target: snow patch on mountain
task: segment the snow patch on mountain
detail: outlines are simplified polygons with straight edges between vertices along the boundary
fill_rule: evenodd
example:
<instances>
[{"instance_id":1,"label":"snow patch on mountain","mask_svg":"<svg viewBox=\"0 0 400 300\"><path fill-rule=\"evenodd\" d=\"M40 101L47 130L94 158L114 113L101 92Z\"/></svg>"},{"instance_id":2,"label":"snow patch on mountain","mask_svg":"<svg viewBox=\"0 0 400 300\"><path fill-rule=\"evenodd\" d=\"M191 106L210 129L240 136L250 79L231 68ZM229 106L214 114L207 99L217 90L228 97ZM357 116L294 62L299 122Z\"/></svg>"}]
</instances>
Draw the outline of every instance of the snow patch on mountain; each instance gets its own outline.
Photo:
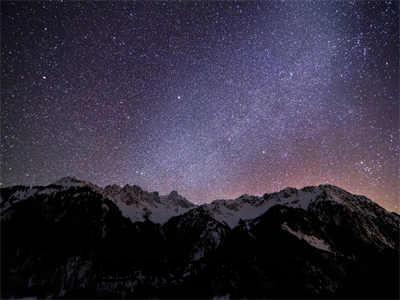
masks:
<instances>
[{"instance_id":1,"label":"snow patch on mountain","mask_svg":"<svg viewBox=\"0 0 400 300\"><path fill-rule=\"evenodd\" d=\"M38 192L38 189L36 188L26 188L28 189L21 190L17 190L10 198L12 203L16 203L20 201L28 198L33 196L34 195ZM48 194L44 192L46 191L41 191L42 194Z\"/></svg>"},{"instance_id":2,"label":"snow patch on mountain","mask_svg":"<svg viewBox=\"0 0 400 300\"><path fill-rule=\"evenodd\" d=\"M71 176L69 176L61 178L53 183L55 185L59 185L65 187L81 187L89 184L76 178Z\"/></svg>"},{"instance_id":3,"label":"snow patch on mountain","mask_svg":"<svg viewBox=\"0 0 400 300\"><path fill-rule=\"evenodd\" d=\"M334 253L328 243L321 239L312 235L308 235L300 231L297 231L292 229L285 223L283 223L281 227L284 230L298 238L300 240L302 240L306 242L311 246L320 250L329 252Z\"/></svg>"}]
</instances>

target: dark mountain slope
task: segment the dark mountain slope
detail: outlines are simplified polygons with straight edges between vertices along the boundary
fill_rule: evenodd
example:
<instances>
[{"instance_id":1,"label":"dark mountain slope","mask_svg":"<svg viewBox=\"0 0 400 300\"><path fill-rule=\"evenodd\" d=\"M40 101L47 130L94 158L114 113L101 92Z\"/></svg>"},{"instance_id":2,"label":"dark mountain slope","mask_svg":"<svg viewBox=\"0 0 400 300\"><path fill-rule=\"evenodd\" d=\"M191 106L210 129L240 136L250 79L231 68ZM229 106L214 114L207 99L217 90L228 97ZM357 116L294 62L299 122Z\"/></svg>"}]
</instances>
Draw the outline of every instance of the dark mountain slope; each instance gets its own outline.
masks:
<instances>
[{"instance_id":1,"label":"dark mountain slope","mask_svg":"<svg viewBox=\"0 0 400 300\"><path fill-rule=\"evenodd\" d=\"M233 231L219 252L218 266L214 272L217 280L222 277L224 281L218 285L225 288L218 291L220 295L228 294L233 297L253 297L296 298L330 298L334 297L345 298L398 298L399 260L399 248L394 248L383 246L378 248L373 242L363 241L355 237L351 238L347 235L341 236L343 230L325 224L320 221L318 216L304 210L282 206L274 206L262 216L254 220L242 222ZM328 213L329 207L323 210Z\"/></svg>"},{"instance_id":2,"label":"dark mountain slope","mask_svg":"<svg viewBox=\"0 0 400 300\"><path fill-rule=\"evenodd\" d=\"M123 215L113 199L109 199L101 188L75 179L66 179L45 187L29 187L19 186L1 189L1 297L116 298L211 298L215 296L244 298L398 298L399 262L399 215L389 212L365 197L354 195L334 186L307 187L301 190L289 189L262 197L244 196L233 201L221 200L211 204L192 208L181 214L171 218L163 225L153 223L149 220L134 223ZM162 200L174 211L173 205L183 206L187 200L174 193ZM239 220L249 215L257 217L244 220Z\"/></svg>"},{"instance_id":3,"label":"dark mountain slope","mask_svg":"<svg viewBox=\"0 0 400 300\"><path fill-rule=\"evenodd\" d=\"M129 276L136 270L143 272L156 272L161 260L157 250L162 240L158 225L149 222L132 224L129 219L123 217L115 204L87 186L61 189L54 193L37 194L14 204L2 212L1 234L2 242L2 292L6 295L24 296L35 295L43 297L48 295L67 296L89 296L97 293L99 281L110 276L117 277Z\"/></svg>"}]
</instances>

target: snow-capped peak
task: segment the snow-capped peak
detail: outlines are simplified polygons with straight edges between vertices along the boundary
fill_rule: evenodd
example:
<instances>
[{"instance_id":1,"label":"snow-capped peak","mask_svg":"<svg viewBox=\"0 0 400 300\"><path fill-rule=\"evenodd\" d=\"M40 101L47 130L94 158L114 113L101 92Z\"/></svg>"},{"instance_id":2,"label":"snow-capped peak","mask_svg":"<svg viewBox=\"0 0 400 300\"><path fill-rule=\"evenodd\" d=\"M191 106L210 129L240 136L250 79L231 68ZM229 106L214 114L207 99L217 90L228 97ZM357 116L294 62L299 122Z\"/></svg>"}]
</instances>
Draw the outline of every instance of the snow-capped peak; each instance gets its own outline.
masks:
<instances>
[{"instance_id":1,"label":"snow-capped peak","mask_svg":"<svg viewBox=\"0 0 400 300\"><path fill-rule=\"evenodd\" d=\"M6 209L12 204L25 200L38 195L45 196L68 190L68 189L73 188L88 187L94 191L99 192L101 191L101 188L91 183L83 181L71 176L67 176L60 179L46 186L16 186L3 189L8 191L10 194L7 202L1 202L0 206Z\"/></svg>"},{"instance_id":2,"label":"snow-capped peak","mask_svg":"<svg viewBox=\"0 0 400 300\"><path fill-rule=\"evenodd\" d=\"M119 207L124 215L130 218L133 222L148 219L156 223L164 223L172 217L183 213L196 206L175 191L173 191L169 194L160 196L158 192L148 192L135 185L126 185L122 187L115 185L105 186L103 193L104 195L114 201Z\"/></svg>"},{"instance_id":3,"label":"snow-capped peak","mask_svg":"<svg viewBox=\"0 0 400 300\"><path fill-rule=\"evenodd\" d=\"M67 177L63 177L52 183L55 185L58 185L66 187L81 187L89 184L85 182L80 180L75 177L71 176L65 176Z\"/></svg>"},{"instance_id":4,"label":"snow-capped peak","mask_svg":"<svg viewBox=\"0 0 400 300\"><path fill-rule=\"evenodd\" d=\"M316 203L322 201L329 201L344 205L351 207L359 207L361 203L368 203L364 205L371 205L373 202L362 196L353 195L338 187L332 185L324 184L317 186L310 186L299 189L288 187L280 191L262 196L255 196L243 195L238 198L231 200L216 200L208 204L201 205L212 214L216 220L227 223L230 227L234 227L242 220L254 219L264 213L273 206L280 205L307 210L312 203Z\"/></svg>"},{"instance_id":5,"label":"snow-capped peak","mask_svg":"<svg viewBox=\"0 0 400 300\"><path fill-rule=\"evenodd\" d=\"M363 196L354 195L336 186L326 184L306 187L299 189L288 187L278 192L257 196L253 196L245 194L233 200L216 200L210 203L197 206L175 191L173 191L166 195L161 195L157 192L149 192L136 185L127 185L121 186L114 184L103 188L70 176L62 178L47 186L25 187L21 186L8 189L10 193L9 203L1 203L2 207L6 207L11 204L28 198L37 194L48 195L73 188L89 188L116 203L124 215L128 217L134 222L148 219L156 223L164 223L174 216L180 215L192 209L205 209L214 219L231 227L238 225L240 220L247 220L257 218L273 206L280 205L307 210L311 207L318 210L320 202L328 202L334 205L344 205L350 210L377 216L384 210L370 200Z\"/></svg>"},{"instance_id":6,"label":"snow-capped peak","mask_svg":"<svg viewBox=\"0 0 400 300\"><path fill-rule=\"evenodd\" d=\"M160 196L160 198L161 202L171 205L177 206L185 208L191 208L195 206L194 204L189 201L184 197L180 195L177 191L173 191L166 195Z\"/></svg>"}]
</instances>

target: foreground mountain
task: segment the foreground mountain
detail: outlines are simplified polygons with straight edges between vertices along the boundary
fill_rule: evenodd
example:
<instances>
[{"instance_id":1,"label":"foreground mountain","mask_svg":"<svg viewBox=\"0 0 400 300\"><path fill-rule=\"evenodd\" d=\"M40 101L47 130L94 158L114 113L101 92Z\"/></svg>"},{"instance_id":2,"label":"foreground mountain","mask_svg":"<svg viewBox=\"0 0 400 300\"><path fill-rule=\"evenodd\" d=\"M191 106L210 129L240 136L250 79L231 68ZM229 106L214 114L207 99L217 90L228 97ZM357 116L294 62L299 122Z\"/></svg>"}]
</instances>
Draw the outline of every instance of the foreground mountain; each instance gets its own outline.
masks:
<instances>
[{"instance_id":1,"label":"foreground mountain","mask_svg":"<svg viewBox=\"0 0 400 300\"><path fill-rule=\"evenodd\" d=\"M1 297L51 297L86 298L101 297L120 298L209 298L213 297L244 298L398 298L399 234L400 215L389 212L365 197L354 195L334 186L324 185L299 190L291 188L259 197L245 195L234 200L219 200L197 207L175 192L165 196L147 192L136 186L108 186L104 188L73 178L65 178L50 185L33 187L17 186L1 189Z\"/></svg>"}]
</instances>

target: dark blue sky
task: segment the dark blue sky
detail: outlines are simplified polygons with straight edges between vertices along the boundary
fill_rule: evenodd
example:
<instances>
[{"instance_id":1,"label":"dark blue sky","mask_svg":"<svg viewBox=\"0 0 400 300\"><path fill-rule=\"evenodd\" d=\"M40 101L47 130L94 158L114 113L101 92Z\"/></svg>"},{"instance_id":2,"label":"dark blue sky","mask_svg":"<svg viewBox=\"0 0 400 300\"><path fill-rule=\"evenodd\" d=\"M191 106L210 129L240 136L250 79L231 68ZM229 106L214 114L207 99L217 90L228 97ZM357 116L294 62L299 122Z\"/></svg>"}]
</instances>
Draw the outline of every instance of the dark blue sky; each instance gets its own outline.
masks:
<instances>
[{"instance_id":1,"label":"dark blue sky","mask_svg":"<svg viewBox=\"0 0 400 300\"><path fill-rule=\"evenodd\" d=\"M212 2L16 2L2 1L1 94L3 184L45 184L65 175L73 175L101 185L112 183L139 185L146 189L167 192L176 189L193 201L204 202L223 197L234 197L243 193L262 194L286 187L332 183L357 193L365 194L390 209L396 209L399 149L399 106L398 97L399 35L398 1L298 1Z\"/></svg>"}]
</instances>

